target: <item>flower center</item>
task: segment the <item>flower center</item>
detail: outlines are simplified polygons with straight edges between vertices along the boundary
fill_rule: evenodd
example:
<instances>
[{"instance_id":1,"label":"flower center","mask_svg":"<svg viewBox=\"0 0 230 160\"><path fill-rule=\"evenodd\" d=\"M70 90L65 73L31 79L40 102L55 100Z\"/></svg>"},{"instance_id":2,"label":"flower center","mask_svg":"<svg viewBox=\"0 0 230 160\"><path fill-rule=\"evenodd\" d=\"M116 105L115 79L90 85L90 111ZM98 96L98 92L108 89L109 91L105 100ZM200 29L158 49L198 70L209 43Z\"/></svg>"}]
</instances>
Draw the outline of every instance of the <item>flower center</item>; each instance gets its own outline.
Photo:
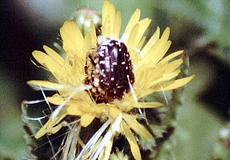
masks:
<instances>
[{"instance_id":1,"label":"flower center","mask_svg":"<svg viewBox=\"0 0 230 160\"><path fill-rule=\"evenodd\" d=\"M92 86L92 89L89 90L89 92L96 103L107 103L111 102L115 99L122 99L124 92L128 93L130 91L130 87L134 82L134 75L132 69L132 65L131 61L130 56L124 43L116 40L105 39L98 44L97 50L88 54L86 64L85 71L87 76L86 77L85 83Z\"/></svg>"}]
</instances>

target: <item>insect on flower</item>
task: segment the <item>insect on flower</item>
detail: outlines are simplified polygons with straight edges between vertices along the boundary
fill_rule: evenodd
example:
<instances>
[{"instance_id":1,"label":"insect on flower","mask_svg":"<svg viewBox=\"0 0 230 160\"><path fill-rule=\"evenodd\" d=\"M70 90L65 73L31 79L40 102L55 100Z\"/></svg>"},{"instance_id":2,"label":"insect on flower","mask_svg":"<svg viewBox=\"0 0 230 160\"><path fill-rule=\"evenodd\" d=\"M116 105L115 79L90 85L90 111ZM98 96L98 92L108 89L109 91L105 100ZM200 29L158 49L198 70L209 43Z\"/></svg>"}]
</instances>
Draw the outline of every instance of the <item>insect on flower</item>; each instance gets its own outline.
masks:
<instances>
[{"instance_id":1,"label":"insect on flower","mask_svg":"<svg viewBox=\"0 0 230 160\"><path fill-rule=\"evenodd\" d=\"M120 100L123 96L123 92L129 93L130 89L129 84L132 85L134 82L134 76L130 56L124 43L116 40L106 39L98 44L97 51L92 54L87 55L89 59L88 61L90 66L86 65L86 73L89 77L86 77L86 84L90 85L93 87L90 92L97 104L102 102L106 103L111 102L116 99ZM92 55L95 54L97 55Z\"/></svg>"},{"instance_id":2,"label":"insect on flower","mask_svg":"<svg viewBox=\"0 0 230 160\"><path fill-rule=\"evenodd\" d=\"M47 98L47 102L56 106L45 125L39 130L35 136L37 139L47 134L55 134L63 127L69 126L69 131L64 143L61 159L108 159L110 155L114 142L119 134L127 139L133 157L137 160L141 160L141 156L140 149L136 140L136 136L148 140L154 140L153 136L139 120L142 115L142 110L146 108L156 108L164 105L158 102L151 102L139 101L144 97L159 91L165 91L175 89L188 83L194 77L192 76L175 80L175 78L180 72L179 66L183 63L182 59L177 57L184 51L178 51L166 56L165 55L171 44L169 37L170 29L166 28L161 37L159 27L146 43L144 33L150 24L151 20L147 18L140 20L140 11L138 8L132 16L122 36L120 38L121 18L120 12L115 10L115 6L107 0L103 2L101 35L97 36L94 24L91 24L90 33L84 36L74 22L68 20L64 22L60 32L63 43L63 47L65 54L64 58L47 46L43 46L46 53L39 51L33 51L33 56L45 69L51 72L55 79L54 81L32 80L27 83L40 90L53 90L58 91L52 96ZM91 124L95 121L100 123L98 130L93 133L89 140L85 138L84 129L90 130ZM73 123L67 124L64 119L69 116L73 116L78 118L78 123Z\"/></svg>"}]
</instances>

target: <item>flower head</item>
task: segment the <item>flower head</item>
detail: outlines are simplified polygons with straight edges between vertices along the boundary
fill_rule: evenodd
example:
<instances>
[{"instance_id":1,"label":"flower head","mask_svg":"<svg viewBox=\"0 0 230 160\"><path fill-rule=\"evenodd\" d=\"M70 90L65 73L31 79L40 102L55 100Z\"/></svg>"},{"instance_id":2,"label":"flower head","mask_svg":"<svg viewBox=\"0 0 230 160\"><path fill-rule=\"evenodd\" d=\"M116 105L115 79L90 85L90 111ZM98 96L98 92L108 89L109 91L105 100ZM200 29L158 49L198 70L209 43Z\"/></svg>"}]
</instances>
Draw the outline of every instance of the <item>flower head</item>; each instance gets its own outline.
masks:
<instances>
[{"instance_id":1,"label":"flower head","mask_svg":"<svg viewBox=\"0 0 230 160\"><path fill-rule=\"evenodd\" d=\"M166 28L161 37L159 26L152 36L145 44L145 37L143 36L151 21L148 17L140 21L140 11L138 8L132 16L122 36L120 38L121 16L120 12L115 10L114 5L105 0L103 4L101 35L96 37L96 32L93 22L91 25L90 34L83 36L79 29L73 21L65 21L60 31L61 37L63 41L63 48L66 54L64 58L48 47L44 46L45 53L40 51L33 51L33 56L45 69L52 73L55 79L54 81L31 80L28 84L44 90L55 90L58 92L52 96L47 98L48 102L57 106L50 116L48 121L37 133L35 137L39 138L45 134L53 134L59 131L62 127L66 125L63 119L68 115L79 117L78 130L82 127L88 127L96 119L100 120L102 125L100 128L85 145L82 144L82 148L76 159L95 159L99 157L101 159L108 159L115 137L120 134L125 136L127 140L134 158L140 160L141 158L140 150L136 141L134 134L145 139L153 139L152 134L142 125L138 121L138 117L140 117L144 108L155 108L163 105L158 102L140 102L139 100L144 97L155 92L175 89L179 87L183 86L191 80L193 76L175 80L175 77L181 72L178 68L183 62L181 58L174 59L183 53L183 51L178 51L164 57L172 42L168 40L170 29ZM77 143L81 144L81 136L79 133Z\"/></svg>"}]
</instances>

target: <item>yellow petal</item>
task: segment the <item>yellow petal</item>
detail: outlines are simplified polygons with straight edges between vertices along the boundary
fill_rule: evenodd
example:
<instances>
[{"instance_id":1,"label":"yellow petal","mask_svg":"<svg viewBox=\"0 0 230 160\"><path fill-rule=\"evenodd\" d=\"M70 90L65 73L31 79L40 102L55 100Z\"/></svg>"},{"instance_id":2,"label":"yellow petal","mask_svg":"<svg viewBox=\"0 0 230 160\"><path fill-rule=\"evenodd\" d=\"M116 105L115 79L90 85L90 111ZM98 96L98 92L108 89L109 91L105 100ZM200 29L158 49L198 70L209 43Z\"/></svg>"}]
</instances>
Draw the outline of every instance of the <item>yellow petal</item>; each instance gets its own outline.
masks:
<instances>
[{"instance_id":1,"label":"yellow petal","mask_svg":"<svg viewBox=\"0 0 230 160\"><path fill-rule=\"evenodd\" d=\"M140 92L139 93L137 96L139 99L151 94L154 92L153 89L144 89Z\"/></svg>"},{"instance_id":2,"label":"yellow petal","mask_svg":"<svg viewBox=\"0 0 230 160\"><path fill-rule=\"evenodd\" d=\"M68 104L66 107L66 111L68 115L81 116L83 114L81 110L80 110L78 105Z\"/></svg>"},{"instance_id":3,"label":"yellow petal","mask_svg":"<svg viewBox=\"0 0 230 160\"><path fill-rule=\"evenodd\" d=\"M138 50L133 50L136 48L131 48L131 50L129 50L130 55L132 62L132 63L134 67L134 72L137 71L139 71L138 68L139 65L142 66L141 64L143 64L141 60L142 60L141 53L140 55L140 50L136 49Z\"/></svg>"},{"instance_id":4,"label":"yellow petal","mask_svg":"<svg viewBox=\"0 0 230 160\"><path fill-rule=\"evenodd\" d=\"M91 124L92 121L94 120L95 116L91 114L83 114L81 117L81 126L86 127Z\"/></svg>"},{"instance_id":5,"label":"yellow petal","mask_svg":"<svg viewBox=\"0 0 230 160\"><path fill-rule=\"evenodd\" d=\"M109 106L111 107L109 107L110 116L115 119L116 118L118 117L121 112L120 110L114 107Z\"/></svg>"},{"instance_id":6,"label":"yellow petal","mask_svg":"<svg viewBox=\"0 0 230 160\"><path fill-rule=\"evenodd\" d=\"M110 6L110 2L107 0L105 0L103 3L102 12L102 16L103 14L102 19L102 26L104 26L106 18L109 14Z\"/></svg>"},{"instance_id":7,"label":"yellow petal","mask_svg":"<svg viewBox=\"0 0 230 160\"><path fill-rule=\"evenodd\" d=\"M94 23L91 23L90 30L91 46L93 48L95 48L97 44L97 40L95 27Z\"/></svg>"},{"instance_id":8,"label":"yellow petal","mask_svg":"<svg viewBox=\"0 0 230 160\"><path fill-rule=\"evenodd\" d=\"M135 117L135 116L130 115L126 114L123 114L123 117L128 126L134 130L138 135L145 139L153 138L152 137L152 136L147 130L147 129L138 122L137 121Z\"/></svg>"},{"instance_id":9,"label":"yellow petal","mask_svg":"<svg viewBox=\"0 0 230 160\"><path fill-rule=\"evenodd\" d=\"M150 39L144 47L142 51L142 54L145 55L156 42L159 38L160 36L160 29L158 26L156 30Z\"/></svg>"},{"instance_id":10,"label":"yellow petal","mask_svg":"<svg viewBox=\"0 0 230 160\"><path fill-rule=\"evenodd\" d=\"M60 32L63 42L63 47L66 52L66 54L71 54L76 55L80 58L85 60L86 54L84 51L84 39L82 35L82 34L77 26L74 22L67 20L67 22L66 20L60 30ZM79 52L80 51L82 52Z\"/></svg>"},{"instance_id":11,"label":"yellow petal","mask_svg":"<svg viewBox=\"0 0 230 160\"><path fill-rule=\"evenodd\" d=\"M137 160L142 160L139 147L133 134L128 126L123 122L121 124L123 131L123 133L126 138L127 139L130 146L133 157Z\"/></svg>"},{"instance_id":12,"label":"yellow petal","mask_svg":"<svg viewBox=\"0 0 230 160\"><path fill-rule=\"evenodd\" d=\"M150 19L146 18L144 19L139 22L138 21L139 27L139 29L137 33L136 34L135 32L136 36L134 43L132 47L133 47L137 48L138 44L139 44L141 39L143 36L143 35L148 27L151 21Z\"/></svg>"},{"instance_id":13,"label":"yellow petal","mask_svg":"<svg viewBox=\"0 0 230 160\"><path fill-rule=\"evenodd\" d=\"M111 36L113 37L111 38L118 39L119 37L121 25L121 13L118 11L116 14L116 15L114 23L113 31Z\"/></svg>"},{"instance_id":14,"label":"yellow petal","mask_svg":"<svg viewBox=\"0 0 230 160\"><path fill-rule=\"evenodd\" d=\"M65 111L66 110L64 110L60 111L57 115L52 114L54 113L54 111L51 115L49 119L43 127L36 133L35 138L37 139L41 137L45 134L47 133L52 134L53 134L60 130L60 129L63 125L63 123L57 124L67 115Z\"/></svg>"},{"instance_id":15,"label":"yellow petal","mask_svg":"<svg viewBox=\"0 0 230 160\"><path fill-rule=\"evenodd\" d=\"M92 49L91 48L91 39L90 34L86 34L84 38L85 45L85 49L88 50Z\"/></svg>"},{"instance_id":16,"label":"yellow petal","mask_svg":"<svg viewBox=\"0 0 230 160\"><path fill-rule=\"evenodd\" d=\"M102 26L104 26L108 15L109 18L109 21L114 22L115 14L115 8L113 4L112 4L107 0L106 0L103 2L102 15Z\"/></svg>"},{"instance_id":17,"label":"yellow petal","mask_svg":"<svg viewBox=\"0 0 230 160\"><path fill-rule=\"evenodd\" d=\"M159 82L160 78L161 80L163 76L166 71L167 65L168 64L159 64L156 66L151 68L143 67L141 69L139 68L135 73L136 77L135 81L137 81L134 83L138 85L138 87L134 87L137 89L140 88L140 93L141 91L141 89L145 89L149 87L146 86L149 86L149 83L154 83Z\"/></svg>"},{"instance_id":18,"label":"yellow petal","mask_svg":"<svg viewBox=\"0 0 230 160\"><path fill-rule=\"evenodd\" d=\"M55 126L51 129L46 131L48 134L54 134L60 130L63 126L64 122L61 122L61 123Z\"/></svg>"},{"instance_id":19,"label":"yellow petal","mask_svg":"<svg viewBox=\"0 0 230 160\"><path fill-rule=\"evenodd\" d=\"M136 10L133 14L129 22L128 23L128 24L122 37L121 36L121 41L125 42L126 43L129 37L131 31L136 24L137 23L138 23L140 16L140 11L141 10L137 9Z\"/></svg>"},{"instance_id":20,"label":"yellow petal","mask_svg":"<svg viewBox=\"0 0 230 160\"><path fill-rule=\"evenodd\" d=\"M31 80L26 83L28 84L35 88L35 89L39 89L39 87L42 87L42 89L47 90L72 90L74 89L73 86L63 84L48 82L50 81L35 80Z\"/></svg>"},{"instance_id":21,"label":"yellow petal","mask_svg":"<svg viewBox=\"0 0 230 160\"><path fill-rule=\"evenodd\" d=\"M138 50L141 50L141 48L142 48L144 43L146 39L146 37L143 37L139 43L137 47ZM142 51L140 51L140 52L141 52Z\"/></svg>"},{"instance_id":22,"label":"yellow petal","mask_svg":"<svg viewBox=\"0 0 230 160\"><path fill-rule=\"evenodd\" d=\"M157 108L163 106L163 104L158 102L137 102L139 103L135 103L133 106L133 107L138 108Z\"/></svg>"},{"instance_id":23,"label":"yellow petal","mask_svg":"<svg viewBox=\"0 0 230 160\"><path fill-rule=\"evenodd\" d=\"M145 63L146 66L150 67L154 67L163 56L165 55L171 44L171 41L164 41L160 39L160 40L157 41L155 45L151 48L149 52L145 54L145 57L143 59Z\"/></svg>"},{"instance_id":24,"label":"yellow petal","mask_svg":"<svg viewBox=\"0 0 230 160\"><path fill-rule=\"evenodd\" d=\"M64 59L57 53L52 49L49 47L45 45L43 47L47 54L58 63L58 64L63 65L64 61Z\"/></svg>"},{"instance_id":25,"label":"yellow petal","mask_svg":"<svg viewBox=\"0 0 230 160\"><path fill-rule=\"evenodd\" d=\"M114 25L116 14L115 8L113 4L106 0L106 2L105 0L103 4L102 15L102 35L109 38L112 38L113 35Z\"/></svg>"},{"instance_id":26,"label":"yellow petal","mask_svg":"<svg viewBox=\"0 0 230 160\"><path fill-rule=\"evenodd\" d=\"M175 71L183 62L183 60L182 59L178 59L176 60L175 60L169 63L166 68L166 72L170 73L171 72Z\"/></svg>"},{"instance_id":27,"label":"yellow petal","mask_svg":"<svg viewBox=\"0 0 230 160\"><path fill-rule=\"evenodd\" d=\"M193 79L194 75L192 76L191 76L184 78L180 79L170 82L165 83L159 86L154 88L153 90L156 91L160 91L164 90L165 91L175 89L183 86L189 82Z\"/></svg>"},{"instance_id":28,"label":"yellow petal","mask_svg":"<svg viewBox=\"0 0 230 160\"><path fill-rule=\"evenodd\" d=\"M135 33L138 33L139 28L139 24L136 24L132 29L128 38L126 45L129 47L131 47L135 49L135 47L133 47L134 45L137 34Z\"/></svg>"},{"instance_id":29,"label":"yellow petal","mask_svg":"<svg viewBox=\"0 0 230 160\"><path fill-rule=\"evenodd\" d=\"M102 31L103 37L110 38L111 26L111 22L109 18L110 18L108 15L105 19L104 25L103 25L101 29L102 29Z\"/></svg>"},{"instance_id":30,"label":"yellow petal","mask_svg":"<svg viewBox=\"0 0 230 160\"><path fill-rule=\"evenodd\" d=\"M48 101L53 104L58 105L62 105L60 104L64 103L64 98L58 94L55 94L51 97L47 97Z\"/></svg>"},{"instance_id":31,"label":"yellow petal","mask_svg":"<svg viewBox=\"0 0 230 160\"><path fill-rule=\"evenodd\" d=\"M178 50L180 51L177 51L173 53L171 53L171 54L167 56L158 63L165 63L169 61L177 56L181 55L183 52L183 50Z\"/></svg>"},{"instance_id":32,"label":"yellow petal","mask_svg":"<svg viewBox=\"0 0 230 160\"><path fill-rule=\"evenodd\" d=\"M161 83L172 79L176 77L180 72L180 70L176 70L176 71L169 73L164 74L160 76L160 77L156 79L151 81L152 80L147 79L149 80L147 81L145 86L143 87L146 89L150 88L159 83Z\"/></svg>"},{"instance_id":33,"label":"yellow petal","mask_svg":"<svg viewBox=\"0 0 230 160\"><path fill-rule=\"evenodd\" d=\"M42 65L47 68L46 61L43 59L46 59L48 57L49 59L49 56L43 52L36 50L32 52L33 57L35 58L37 62L38 62Z\"/></svg>"},{"instance_id":34,"label":"yellow petal","mask_svg":"<svg viewBox=\"0 0 230 160\"><path fill-rule=\"evenodd\" d=\"M32 52L33 57L42 65L50 72L55 76L55 78L59 79L61 76L63 72L63 67L52 58L48 55L40 51L35 50L35 51Z\"/></svg>"},{"instance_id":35,"label":"yellow petal","mask_svg":"<svg viewBox=\"0 0 230 160\"><path fill-rule=\"evenodd\" d=\"M59 124L52 128L42 129L41 129L36 133L35 138L38 139L44 135L47 134L54 134L60 130L63 126L63 122Z\"/></svg>"},{"instance_id":36,"label":"yellow petal","mask_svg":"<svg viewBox=\"0 0 230 160\"><path fill-rule=\"evenodd\" d=\"M170 32L170 28L168 26L164 31L161 38L163 42L164 41L167 41L169 38Z\"/></svg>"},{"instance_id":37,"label":"yellow petal","mask_svg":"<svg viewBox=\"0 0 230 160\"><path fill-rule=\"evenodd\" d=\"M149 48L151 49L145 50L145 48L144 48L142 53L145 55L142 61L144 61L146 66L151 67L152 67L158 63L163 57L169 48L171 44L171 41L168 40L170 32L170 30L168 26L163 33L162 37L160 39L156 41L154 45L153 45Z\"/></svg>"}]
</instances>

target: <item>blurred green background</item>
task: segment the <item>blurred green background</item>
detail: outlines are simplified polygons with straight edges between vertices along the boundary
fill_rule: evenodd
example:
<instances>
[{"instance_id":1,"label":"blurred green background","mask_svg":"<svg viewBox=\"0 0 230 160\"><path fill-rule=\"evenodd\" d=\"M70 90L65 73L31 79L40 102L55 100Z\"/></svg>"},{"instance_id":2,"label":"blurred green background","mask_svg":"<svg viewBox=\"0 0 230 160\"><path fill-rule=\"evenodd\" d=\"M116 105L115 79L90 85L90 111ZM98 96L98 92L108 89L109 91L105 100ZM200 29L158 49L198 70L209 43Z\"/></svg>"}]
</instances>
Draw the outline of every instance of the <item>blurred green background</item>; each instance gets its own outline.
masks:
<instances>
[{"instance_id":1,"label":"blurred green background","mask_svg":"<svg viewBox=\"0 0 230 160\"><path fill-rule=\"evenodd\" d=\"M230 20L230 0L143 0L139 1L135 0L111 0L115 5L117 10L121 10L122 18L123 30L132 14L136 8L141 9L141 18L150 17L152 21L150 28L146 34L150 36L158 25L163 30L166 26L170 26L172 45L170 52L180 49L184 49L186 54L190 57L190 74L195 74L196 76L194 80L186 86L183 101L184 104L178 112L178 124L175 133L170 139L171 143L166 143L158 159L171 160L208 160L221 159L226 160L230 159L229 141L230 137L229 129L230 111ZM1 49L0 58L0 159L27 159L29 154L26 144L23 138L22 122L20 117L21 113L20 105L23 99L30 100L41 98L41 93L32 91L33 90L26 85L26 81L33 79L42 79L46 77L44 72L33 65L30 60L32 51L36 49L42 50L42 45L46 44L52 47L53 42L60 41L59 30L66 18L70 17L73 12L83 7L91 7L95 9L101 10L103 0L45 0L47 1L34 0L30 1L26 0L1 1L1 23L0 34L1 39L0 44ZM222 134L223 128L227 131L227 136Z\"/></svg>"}]
</instances>

